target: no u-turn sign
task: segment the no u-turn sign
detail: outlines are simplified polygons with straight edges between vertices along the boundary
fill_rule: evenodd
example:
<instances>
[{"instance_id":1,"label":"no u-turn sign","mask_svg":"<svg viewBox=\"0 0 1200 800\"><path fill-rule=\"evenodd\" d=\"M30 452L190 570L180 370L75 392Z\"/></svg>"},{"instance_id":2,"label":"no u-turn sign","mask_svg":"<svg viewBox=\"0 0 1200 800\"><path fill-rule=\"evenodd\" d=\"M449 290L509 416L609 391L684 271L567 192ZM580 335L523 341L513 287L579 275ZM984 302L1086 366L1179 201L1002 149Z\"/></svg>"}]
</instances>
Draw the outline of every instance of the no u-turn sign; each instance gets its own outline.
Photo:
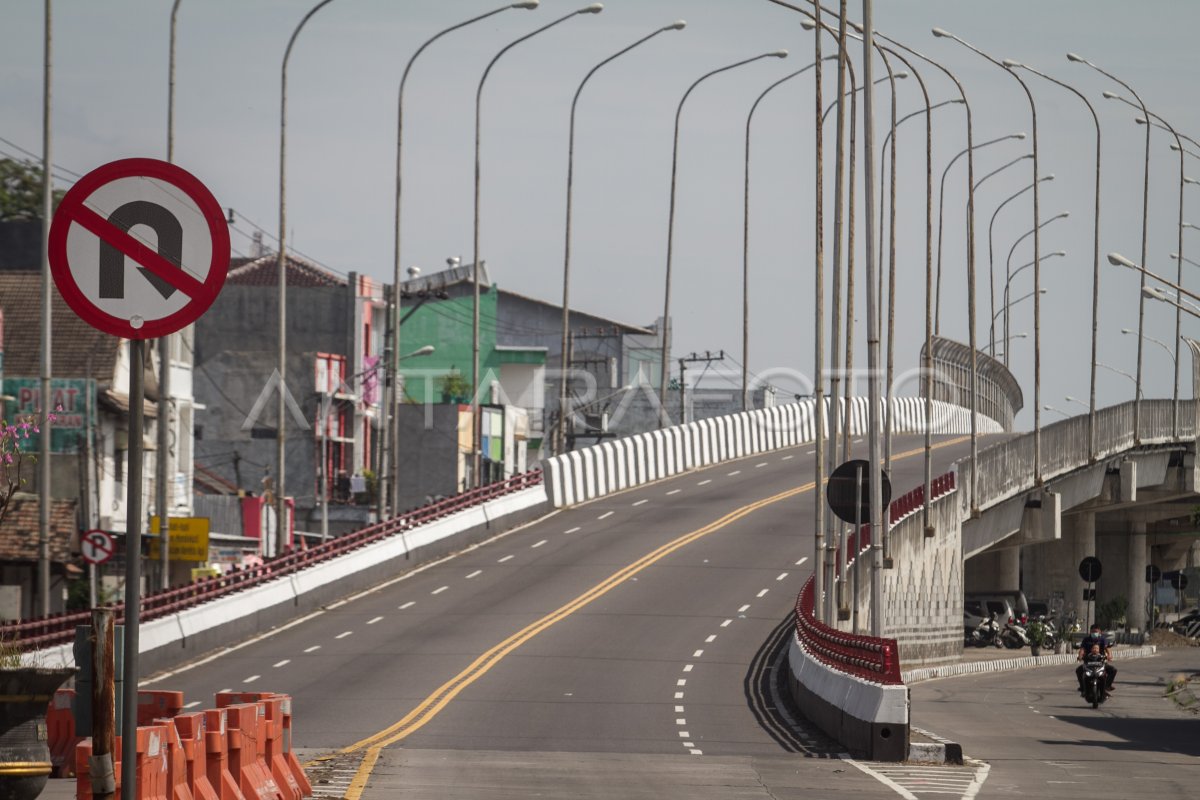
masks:
<instances>
[{"instance_id":1,"label":"no u-turn sign","mask_svg":"<svg viewBox=\"0 0 1200 800\"><path fill-rule=\"evenodd\" d=\"M65 195L53 218L47 249L53 278L63 298L80 317L100 331L130 339L157 338L177 331L194 321L211 306L226 279L230 250L229 237L222 209L207 188L190 173L170 163L152 159L137 158L111 162L88 173Z\"/></svg>"}]
</instances>

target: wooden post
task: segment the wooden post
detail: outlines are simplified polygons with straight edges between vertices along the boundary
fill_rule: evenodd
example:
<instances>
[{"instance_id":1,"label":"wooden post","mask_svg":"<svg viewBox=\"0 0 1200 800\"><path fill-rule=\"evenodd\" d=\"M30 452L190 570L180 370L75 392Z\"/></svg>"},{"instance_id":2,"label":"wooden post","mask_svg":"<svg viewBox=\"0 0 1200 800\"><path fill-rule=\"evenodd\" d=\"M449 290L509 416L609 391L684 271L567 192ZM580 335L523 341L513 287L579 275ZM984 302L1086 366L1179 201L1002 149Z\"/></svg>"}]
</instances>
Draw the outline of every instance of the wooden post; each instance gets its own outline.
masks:
<instances>
[{"instance_id":1,"label":"wooden post","mask_svg":"<svg viewBox=\"0 0 1200 800\"><path fill-rule=\"evenodd\" d=\"M114 613L112 609L101 608L92 610L92 682L91 686L92 720L92 753L90 765L92 795L95 800L113 800L115 792L115 777L113 759L115 748L115 684L114 661Z\"/></svg>"}]
</instances>

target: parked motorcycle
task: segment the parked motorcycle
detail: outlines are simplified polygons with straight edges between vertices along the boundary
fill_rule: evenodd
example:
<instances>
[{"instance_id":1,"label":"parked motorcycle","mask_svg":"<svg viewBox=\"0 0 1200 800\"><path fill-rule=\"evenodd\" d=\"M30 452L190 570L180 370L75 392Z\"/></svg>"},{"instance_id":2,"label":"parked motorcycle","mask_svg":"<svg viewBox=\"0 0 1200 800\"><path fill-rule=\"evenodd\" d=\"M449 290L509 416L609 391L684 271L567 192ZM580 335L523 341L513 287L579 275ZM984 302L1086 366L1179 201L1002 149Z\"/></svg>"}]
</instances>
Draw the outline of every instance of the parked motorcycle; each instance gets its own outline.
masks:
<instances>
[{"instance_id":1,"label":"parked motorcycle","mask_svg":"<svg viewBox=\"0 0 1200 800\"><path fill-rule=\"evenodd\" d=\"M1000 633L1000 640L1003 645L1010 649L1028 648L1031 642L1025 627L1013 618L1009 618Z\"/></svg>"},{"instance_id":2,"label":"parked motorcycle","mask_svg":"<svg viewBox=\"0 0 1200 800\"><path fill-rule=\"evenodd\" d=\"M1108 694L1106 689L1107 675L1106 658L1101 654L1088 654L1084 657L1083 674L1084 696L1086 701L1096 708L1107 699Z\"/></svg>"},{"instance_id":3,"label":"parked motorcycle","mask_svg":"<svg viewBox=\"0 0 1200 800\"><path fill-rule=\"evenodd\" d=\"M991 646L1002 647L1000 636L1001 627L996 620L996 616L994 612L975 628L966 632L965 646L984 647Z\"/></svg>"}]
</instances>

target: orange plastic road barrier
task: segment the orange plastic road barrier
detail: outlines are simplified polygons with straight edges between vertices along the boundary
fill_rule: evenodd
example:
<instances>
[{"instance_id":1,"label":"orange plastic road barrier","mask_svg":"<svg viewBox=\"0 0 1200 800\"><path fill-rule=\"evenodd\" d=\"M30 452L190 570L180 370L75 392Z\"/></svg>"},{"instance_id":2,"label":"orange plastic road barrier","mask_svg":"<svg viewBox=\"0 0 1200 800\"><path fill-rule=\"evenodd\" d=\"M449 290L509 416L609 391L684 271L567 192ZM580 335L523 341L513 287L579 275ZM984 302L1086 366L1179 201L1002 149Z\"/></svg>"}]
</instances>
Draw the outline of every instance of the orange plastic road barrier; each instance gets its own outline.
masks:
<instances>
[{"instance_id":1,"label":"orange plastic road barrier","mask_svg":"<svg viewBox=\"0 0 1200 800\"><path fill-rule=\"evenodd\" d=\"M204 729L205 773L210 785L216 792L220 800L247 800L239 786L239 781L230 770L228 743L227 715L225 709L204 710Z\"/></svg>"},{"instance_id":2,"label":"orange plastic road barrier","mask_svg":"<svg viewBox=\"0 0 1200 800\"><path fill-rule=\"evenodd\" d=\"M283 793L297 800L313 796L313 789L300 763L291 750L291 696L266 692L222 692L214 695L218 708L226 707L233 703L255 703L263 705L265 714L260 717L260 731L264 732L259 743L259 749L266 767Z\"/></svg>"},{"instance_id":3,"label":"orange plastic road barrier","mask_svg":"<svg viewBox=\"0 0 1200 800\"><path fill-rule=\"evenodd\" d=\"M81 737L77 736L75 721L72 706L76 691L68 689L58 689L49 704L46 716L47 732L47 742L50 752L53 778L75 777L75 748Z\"/></svg>"},{"instance_id":4,"label":"orange plastic road barrier","mask_svg":"<svg viewBox=\"0 0 1200 800\"><path fill-rule=\"evenodd\" d=\"M259 720L260 712L266 713L259 704L233 704L224 709L227 718L229 762L230 771L238 777L241 790L248 800L287 800L260 758L259 745Z\"/></svg>"},{"instance_id":5,"label":"orange plastic road barrier","mask_svg":"<svg viewBox=\"0 0 1200 800\"><path fill-rule=\"evenodd\" d=\"M154 724L164 727L166 734L167 758L167 797L171 800L195 800L188 781L188 764L182 741L172 719L155 719Z\"/></svg>"},{"instance_id":6,"label":"orange plastic road barrier","mask_svg":"<svg viewBox=\"0 0 1200 800\"><path fill-rule=\"evenodd\" d=\"M173 729L162 724L137 727L137 755L136 776L138 800L171 800L168 783L169 743Z\"/></svg>"},{"instance_id":7,"label":"orange plastic road barrier","mask_svg":"<svg viewBox=\"0 0 1200 800\"><path fill-rule=\"evenodd\" d=\"M140 726L153 724L156 719L172 718L183 710L184 702L183 692L156 690L139 690L138 695L137 724Z\"/></svg>"},{"instance_id":8,"label":"orange plastic road barrier","mask_svg":"<svg viewBox=\"0 0 1200 800\"><path fill-rule=\"evenodd\" d=\"M194 800L221 800L207 777L205 759L204 713L200 712L178 714L172 721L178 735L185 761L186 783Z\"/></svg>"}]
</instances>

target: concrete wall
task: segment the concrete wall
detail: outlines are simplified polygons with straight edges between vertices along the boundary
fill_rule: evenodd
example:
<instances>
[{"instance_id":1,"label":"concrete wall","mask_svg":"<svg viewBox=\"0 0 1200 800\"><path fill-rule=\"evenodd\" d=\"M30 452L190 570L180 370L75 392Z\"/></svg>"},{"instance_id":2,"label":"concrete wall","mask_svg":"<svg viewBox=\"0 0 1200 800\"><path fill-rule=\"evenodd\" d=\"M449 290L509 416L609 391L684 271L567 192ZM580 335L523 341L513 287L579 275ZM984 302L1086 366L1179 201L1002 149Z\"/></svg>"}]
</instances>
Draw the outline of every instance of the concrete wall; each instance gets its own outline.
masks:
<instances>
[{"instance_id":1,"label":"concrete wall","mask_svg":"<svg viewBox=\"0 0 1200 800\"><path fill-rule=\"evenodd\" d=\"M459 413L457 404L442 404L430 405L406 403L397 408L399 431L396 465L401 491L397 508L401 511L424 504L430 498L455 494L463 488L458 485L458 449L457 432Z\"/></svg>"}]
</instances>

